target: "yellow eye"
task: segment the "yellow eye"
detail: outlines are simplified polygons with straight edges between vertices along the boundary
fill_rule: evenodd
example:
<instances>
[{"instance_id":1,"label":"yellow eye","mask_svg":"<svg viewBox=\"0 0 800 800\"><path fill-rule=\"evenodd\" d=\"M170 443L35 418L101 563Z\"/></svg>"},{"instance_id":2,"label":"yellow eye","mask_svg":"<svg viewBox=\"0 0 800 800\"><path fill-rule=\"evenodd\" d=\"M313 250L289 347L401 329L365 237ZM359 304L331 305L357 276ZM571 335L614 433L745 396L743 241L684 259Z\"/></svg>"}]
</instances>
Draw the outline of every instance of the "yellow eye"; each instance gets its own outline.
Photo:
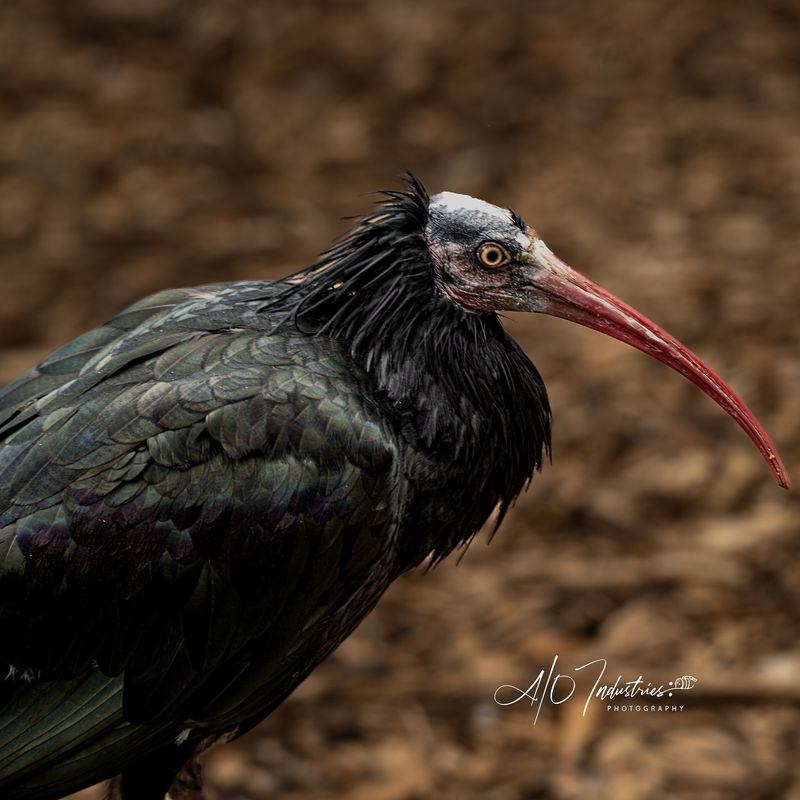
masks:
<instances>
[{"instance_id":1,"label":"yellow eye","mask_svg":"<svg viewBox=\"0 0 800 800\"><path fill-rule=\"evenodd\" d=\"M477 256L481 264L486 268L494 269L504 265L510 261L510 255L502 246L496 243L490 242L481 245L477 251Z\"/></svg>"}]
</instances>

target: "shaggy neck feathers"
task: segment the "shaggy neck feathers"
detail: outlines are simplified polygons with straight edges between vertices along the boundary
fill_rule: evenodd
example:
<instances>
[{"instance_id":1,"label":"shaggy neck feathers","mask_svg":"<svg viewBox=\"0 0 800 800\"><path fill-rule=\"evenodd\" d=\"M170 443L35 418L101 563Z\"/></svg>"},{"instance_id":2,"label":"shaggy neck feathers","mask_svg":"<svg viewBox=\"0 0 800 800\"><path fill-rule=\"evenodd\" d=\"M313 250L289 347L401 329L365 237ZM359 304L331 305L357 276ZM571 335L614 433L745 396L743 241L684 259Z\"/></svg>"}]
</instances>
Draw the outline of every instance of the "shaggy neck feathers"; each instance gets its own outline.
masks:
<instances>
[{"instance_id":1,"label":"shaggy neck feathers","mask_svg":"<svg viewBox=\"0 0 800 800\"><path fill-rule=\"evenodd\" d=\"M499 502L501 516L541 464L550 443L550 412L544 385L535 368L505 331L494 313L474 314L445 297L435 283L433 266L423 235L428 216L428 195L420 182L410 176L406 192L387 192L378 209L362 218L355 228L316 263L296 274L284 301L297 328L312 335L325 335L347 344L355 361L371 376L380 402L413 447L431 458L476 498L476 530ZM441 557L459 542L454 538L435 549ZM462 532L461 540L472 536L474 530Z\"/></svg>"}]
</instances>

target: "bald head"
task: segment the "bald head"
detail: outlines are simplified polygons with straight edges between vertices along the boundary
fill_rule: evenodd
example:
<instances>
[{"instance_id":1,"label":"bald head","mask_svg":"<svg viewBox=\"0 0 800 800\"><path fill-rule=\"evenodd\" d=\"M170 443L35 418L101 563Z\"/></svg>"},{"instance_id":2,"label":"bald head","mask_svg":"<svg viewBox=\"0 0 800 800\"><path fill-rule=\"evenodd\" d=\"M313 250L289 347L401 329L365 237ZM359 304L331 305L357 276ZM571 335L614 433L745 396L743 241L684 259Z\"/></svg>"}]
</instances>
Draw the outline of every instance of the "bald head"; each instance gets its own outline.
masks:
<instances>
[{"instance_id":1,"label":"bald head","mask_svg":"<svg viewBox=\"0 0 800 800\"><path fill-rule=\"evenodd\" d=\"M530 247L532 231L517 217L509 210L467 195L450 192L442 192L431 197L429 208L429 221L426 231L427 238L432 242L448 240L461 242L466 245L478 246L482 240L497 239L515 244L520 249L525 250Z\"/></svg>"}]
</instances>

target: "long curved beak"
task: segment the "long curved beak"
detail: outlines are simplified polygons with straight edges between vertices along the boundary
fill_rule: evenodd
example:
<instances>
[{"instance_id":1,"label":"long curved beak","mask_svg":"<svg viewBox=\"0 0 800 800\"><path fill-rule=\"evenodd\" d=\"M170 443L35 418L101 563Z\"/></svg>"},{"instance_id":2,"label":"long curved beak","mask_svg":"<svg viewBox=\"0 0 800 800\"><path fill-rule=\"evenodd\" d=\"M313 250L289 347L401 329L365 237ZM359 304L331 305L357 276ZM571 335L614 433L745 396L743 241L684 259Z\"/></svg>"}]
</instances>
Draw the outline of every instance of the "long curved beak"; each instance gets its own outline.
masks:
<instances>
[{"instance_id":1,"label":"long curved beak","mask_svg":"<svg viewBox=\"0 0 800 800\"><path fill-rule=\"evenodd\" d=\"M790 488L790 479L770 438L752 413L731 388L706 364L667 332L557 258L538 238L533 246L533 261L529 275L529 287L535 295L534 310L569 320L604 333L644 352L678 372L702 390L734 419L758 448L780 486L786 489Z\"/></svg>"}]
</instances>

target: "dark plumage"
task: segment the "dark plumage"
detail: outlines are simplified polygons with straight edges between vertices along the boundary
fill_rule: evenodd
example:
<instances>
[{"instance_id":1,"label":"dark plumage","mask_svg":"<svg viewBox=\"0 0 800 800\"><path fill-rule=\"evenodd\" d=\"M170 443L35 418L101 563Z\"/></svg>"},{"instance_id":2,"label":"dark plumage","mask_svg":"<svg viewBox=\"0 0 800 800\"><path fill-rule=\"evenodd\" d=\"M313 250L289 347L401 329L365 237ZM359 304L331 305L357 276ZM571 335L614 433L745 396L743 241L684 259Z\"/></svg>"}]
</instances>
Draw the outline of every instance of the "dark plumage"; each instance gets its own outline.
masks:
<instances>
[{"instance_id":1,"label":"dark plumage","mask_svg":"<svg viewBox=\"0 0 800 800\"><path fill-rule=\"evenodd\" d=\"M161 800L184 761L216 739L240 735L266 716L351 632L396 577L429 557L438 560L470 540L497 507L501 518L541 463L550 443L550 413L542 378L499 323L495 310L518 308L558 313L552 284L532 285L530 273L552 269L543 244L518 216L459 195L429 196L413 177L406 192L389 192L382 204L316 264L281 282L250 281L165 291L133 305L105 325L74 340L0 392L0 668L9 678L0 683L0 796L8 800L54 798L122 772L118 790L125 800Z\"/></svg>"}]
</instances>

